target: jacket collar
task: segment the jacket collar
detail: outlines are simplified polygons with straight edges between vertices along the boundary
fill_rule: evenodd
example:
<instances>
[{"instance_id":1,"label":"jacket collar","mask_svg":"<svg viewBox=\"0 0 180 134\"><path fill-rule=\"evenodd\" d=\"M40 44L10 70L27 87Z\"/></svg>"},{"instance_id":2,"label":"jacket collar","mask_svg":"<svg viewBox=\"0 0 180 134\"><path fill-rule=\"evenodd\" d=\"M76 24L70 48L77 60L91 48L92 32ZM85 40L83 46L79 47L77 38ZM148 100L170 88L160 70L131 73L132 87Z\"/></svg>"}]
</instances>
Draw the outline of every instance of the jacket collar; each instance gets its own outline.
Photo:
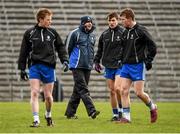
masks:
<instances>
[{"instance_id":1,"label":"jacket collar","mask_svg":"<svg viewBox=\"0 0 180 134\"><path fill-rule=\"evenodd\" d=\"M47 29L47 28L39 26L37 23L35 26L35 28L40 30L43 29Z\"/></svg>"},{"instance_id":2,"label":"jacket collar","mask_svg":"<svg viewBox=\"0 0 180 134\"><path fill-rule=\"evenodd\" d=\"M112 29L112 28L109 27L110 32L111 30L116 31L121 27L118 25L116 27Z\"/></svg>"},{"instance_id":3,"label":"jacket collar","mask_svg":"<svg viewBox=\"0 0 180 134\"><path fill-rule=\"evenodd\" d=\"M125 28L129 30L132 29L136 29L139 25L139 23L137 23L131 28Z\"/></svg>"}]
</instances>

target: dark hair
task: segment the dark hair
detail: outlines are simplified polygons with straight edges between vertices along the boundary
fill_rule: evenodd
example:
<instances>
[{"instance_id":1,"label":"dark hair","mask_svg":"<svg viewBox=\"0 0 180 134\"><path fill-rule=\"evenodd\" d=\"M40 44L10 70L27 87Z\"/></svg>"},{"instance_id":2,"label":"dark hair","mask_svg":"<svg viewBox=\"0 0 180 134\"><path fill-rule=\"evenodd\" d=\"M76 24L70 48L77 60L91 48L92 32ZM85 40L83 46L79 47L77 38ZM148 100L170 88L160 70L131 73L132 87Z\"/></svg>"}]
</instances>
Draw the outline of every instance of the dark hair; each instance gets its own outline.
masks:
<instances>
[{"instance_id":1,"label":"dark hair","mask_svg":"<svg viewBox=\"0 0 180 134\"><path fill-rule=\"evenodd\" d=\"M118 21L119 16L117 12L112 12L107 15L107 19L109 20L115 17Z\"/></svg>"},{"instance_id":2,"label":"dark hair","mask_svg":"<svg viewBox=\"0 0 180 134\"><path fill-rule=\"evenodd\" d=\"M47 16L45 15L53 15L52 11L50 9L46 8L42 8L38 9L38 10L36 14L36 19L38 23L39 21L39 19L43 19Z\"/></svg>"},{"instance_id":3,"label":"dark hair","mask_svg":"<svg viewBox=\"0 0 180 134\"><path fill-rule=\"evenodd\" d=\"M127 19L132 18L133 22L135 19L135 15L134 11L130 8L126 8L124 9L120 12L120 16L125 16Z\"/></svg>"}]
</instances>

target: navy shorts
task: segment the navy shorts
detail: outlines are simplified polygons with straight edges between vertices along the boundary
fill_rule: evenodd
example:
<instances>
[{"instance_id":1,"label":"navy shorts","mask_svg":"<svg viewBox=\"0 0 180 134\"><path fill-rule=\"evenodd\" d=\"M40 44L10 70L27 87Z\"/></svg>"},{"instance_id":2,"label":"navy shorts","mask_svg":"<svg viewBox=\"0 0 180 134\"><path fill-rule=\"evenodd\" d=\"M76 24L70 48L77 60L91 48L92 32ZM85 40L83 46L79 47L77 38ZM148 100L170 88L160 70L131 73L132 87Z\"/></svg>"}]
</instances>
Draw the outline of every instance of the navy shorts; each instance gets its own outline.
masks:
<instances>
[{"instance_id":1,"label":"navy shorts","mask_svg":"<svg viewBox=\"0 0 180 134\"><path fill-rule=\"evenodd\" d=\"M121 77L123 78L127 78L133 80L131 81L136 81L143 80L144 82L145 78L145 74L146 70L144 62L140 62L142 63L132 64L123 64L121 73Z\"/></svg>"},{"instance_id":2,"label":"navy shorts","mask_svg":"<svg viewBox=\"0 0 180 134\"><path fill-rule=\"evenodd\" d=\"M29 79L38 79L42 81L44 83L51 83L55 81L56 80L55 73L55 69L51 67L45 66L47 65L40 64L36 64L32 66L29 68Z\"/></svg>"},{"instance_id":3,"label":"navy shorts","mask_svg":"<svg viewBox=\"0 0 180 134\"><path fill-rule=\"evenodd\" d=\"M120 68L114 69L109 68L105 68L104 76L105 78L114 80L116 75L119 75L120 77L121 71L121 66Z\"/></svg>"}]
</instances>

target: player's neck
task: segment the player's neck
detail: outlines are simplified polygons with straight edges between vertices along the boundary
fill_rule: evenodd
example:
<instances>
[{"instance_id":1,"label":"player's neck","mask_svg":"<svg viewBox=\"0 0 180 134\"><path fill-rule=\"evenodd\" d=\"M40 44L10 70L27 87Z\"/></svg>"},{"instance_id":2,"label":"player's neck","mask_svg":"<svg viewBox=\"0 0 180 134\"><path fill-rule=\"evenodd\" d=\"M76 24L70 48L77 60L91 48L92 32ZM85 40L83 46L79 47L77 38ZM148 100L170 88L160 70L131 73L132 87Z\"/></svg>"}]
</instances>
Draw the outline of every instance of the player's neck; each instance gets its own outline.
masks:
<instances>
[{"instance_id":1,"label":"player's neck","mask_svg":"<svg viewBox=\"0 0 180 134\"><path fill-rule=\"evenodd\" d=\"M131 26L130 24L130 28L132 28L136 25L136 21L132 21Z\"/></svg>"}]
</instances>

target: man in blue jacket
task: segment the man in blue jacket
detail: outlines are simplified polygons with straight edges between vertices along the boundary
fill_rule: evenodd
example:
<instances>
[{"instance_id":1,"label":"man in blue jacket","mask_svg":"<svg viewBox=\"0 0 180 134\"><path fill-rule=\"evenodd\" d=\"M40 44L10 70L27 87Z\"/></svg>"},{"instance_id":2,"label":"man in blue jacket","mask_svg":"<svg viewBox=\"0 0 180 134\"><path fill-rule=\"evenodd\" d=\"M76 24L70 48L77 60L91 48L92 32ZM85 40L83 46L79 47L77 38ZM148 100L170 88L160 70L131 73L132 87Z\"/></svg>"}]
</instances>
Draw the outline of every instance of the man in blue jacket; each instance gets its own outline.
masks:
<instances>
[{"instance_id":1,"label":"man in blue jacket","mask_svg":"<svg viewBox=\"0 0 180 134\"><path fill-rule=\"evenodd\" d=\"M90 16L84 16L82 17L81 18L81 22L79 27L70 32L66 40L66 45L68 46L69 62L69 66L72 71L73 76L74 80L74 85L73 92L69 101L67 107L65 114L65 117L66 115L68 119L77 119L76 112L77 109L80 102L81 98L86 108L88 116L89 116L93 119L97 118L96 117L100 112L96 110L89 92L88 87L88 86L91 70L93 66L94 51L94 47L96 39L95 38L95 34L93 34L95 27L93 24L92 19Z\"/></svg>"}]
</instances>

